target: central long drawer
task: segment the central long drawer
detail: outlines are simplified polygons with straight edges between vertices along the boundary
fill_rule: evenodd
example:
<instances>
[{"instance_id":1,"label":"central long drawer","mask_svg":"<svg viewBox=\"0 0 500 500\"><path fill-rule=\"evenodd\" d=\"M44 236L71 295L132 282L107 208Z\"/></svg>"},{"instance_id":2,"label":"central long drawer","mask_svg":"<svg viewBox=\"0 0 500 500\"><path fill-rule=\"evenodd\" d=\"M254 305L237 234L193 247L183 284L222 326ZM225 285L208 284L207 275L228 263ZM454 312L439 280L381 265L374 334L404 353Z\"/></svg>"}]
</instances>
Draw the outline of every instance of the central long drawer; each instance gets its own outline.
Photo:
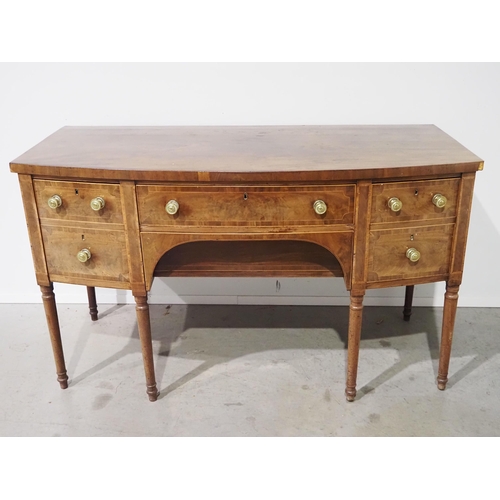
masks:
<instances>
[{"instance_id":1,"label":"central long drawer","mask_svg":"<svg viewBox=\"0 0 500 500\"><path fill-rule=\"evenodd\" d=\"M142 185L137 186L137 196L140 225L146 225L167 227L184 226L269 226L286 224L291 225L313 225L320 226L338 224L352 224L354 209L354 185L311 186L216 186L194 185L188 186ZM166 207L170 201L178 209L173 215L167 212ZM315 202L324 202L316 205L319 212L326 208L324 213L317 213L315 207Z\"/></svg>"}]
</instances>

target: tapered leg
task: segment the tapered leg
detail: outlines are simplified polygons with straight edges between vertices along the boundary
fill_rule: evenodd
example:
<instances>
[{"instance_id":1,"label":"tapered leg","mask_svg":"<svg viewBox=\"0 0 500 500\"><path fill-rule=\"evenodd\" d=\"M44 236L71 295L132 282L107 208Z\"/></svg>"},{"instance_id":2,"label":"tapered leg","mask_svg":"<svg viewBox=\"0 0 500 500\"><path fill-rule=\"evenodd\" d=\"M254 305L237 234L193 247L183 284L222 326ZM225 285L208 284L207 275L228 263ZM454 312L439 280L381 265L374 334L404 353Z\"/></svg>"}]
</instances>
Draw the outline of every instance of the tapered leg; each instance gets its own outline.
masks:
<instances>
[{"instance_id":1,"label":"tapered leg","mask_svg":"<svg viewBox=\"0 0 500 500\"><path fill-rule=\"evenodd\" d=\"M159 394L157 389L155 377L153 356L151 332L149 309L146 296L134 296L136 303L136 309L139 333L143 358L147 387L147 392L150 401L156 401Z\"/></svg>"},{"instance_id":2,"label":"tapered leg","mask_svg":"<svg viewBox=\"0 0 500 500\"><path fill-rule=\"evenodd\" d=\"M66 369L62 344L60 330L53 286L40 286L44 308L52 346L56 367L57 379L62 389L66 389L68 386L68 378Z\"/></svg>"},{"instance_id":3,"label":"tapered leg","mask_svg":"<svg viewBox=\"0 0 500 500\"><path fill-rule=\"evenodd\" d=\"M89 308L89 312L92 321L97 321L98 317L97 303L96 299L95 288L93 287L87 287L87 291Z\"/></svg>"},{"instance_id":4,"label":"tapered leg","mask_svg":"<svg viewBox=\"0 0 500 500\"><path fill-rule=\"evenodd\" d=\"M404 309L403 311L404 321L409 321L412 313L412 305L414 289L414 285L409 285L411 286L406 286L405 297Z\"/></svg>"},{"instance_id":5,"label":"tapered leg","mask_svg":"<svg viewBox=\"0 0 500 500\"><path fill-rule=\"evenodd\" d=\"M458 296L459 286L451 286L447 285L445 295L442 329L440 353L439 365L437 381L438 387L441 391L446 388L451 351L452 342L455 320L458 301Z\"/></svg>"},{"instance_id":6,"label":"tapered leg","mask_svg":"<svg viewBox=\"0 0 500 500\"><path fill-rule=\"evenodd\" d=\"M348 332L348 349L347 372L347 376L345 393L347 401L354 401L356 394L356 383L358 363L360 338L362 322L362 316L364 292L355 294L355 296L351 291L350 302L349 327Z\"/></svg>"}]
</instances>

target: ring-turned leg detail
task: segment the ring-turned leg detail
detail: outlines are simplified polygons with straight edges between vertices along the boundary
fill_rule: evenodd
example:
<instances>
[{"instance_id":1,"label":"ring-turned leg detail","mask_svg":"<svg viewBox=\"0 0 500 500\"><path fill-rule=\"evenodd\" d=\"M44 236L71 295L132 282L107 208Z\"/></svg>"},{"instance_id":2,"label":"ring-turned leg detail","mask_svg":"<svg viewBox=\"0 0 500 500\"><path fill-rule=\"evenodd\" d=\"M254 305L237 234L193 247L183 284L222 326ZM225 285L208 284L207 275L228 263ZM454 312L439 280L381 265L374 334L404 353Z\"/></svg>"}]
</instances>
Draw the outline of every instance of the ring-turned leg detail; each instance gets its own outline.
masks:
<instances>
[{"instance_id":1,"label":"ring-turned leg detail","mask_svg":"<svg viewBox=\"0 0 500 500\"><path fill-rule=\"evenodd\" d=\"M89 312L92 321L97 321L98 317L98 313L97 304L96 298L95 287L87 287L87 291L89 308Z\"/></svg>"},{"instance_id":2,"label":"ring-turned leg detail","mask_svg":"<svg viewBox=\"0 0 500 500\"><path fill-rule=\"evenodd\" d=\"M349 324L348 335L348 348L347 371L347 376L345 393L347 401L352 402L356 396L356 385L359 351L360 338L362 322L363 301L364 293L354 295L351 291L350 302Z\"/></svg>"},{"instance_id":3,"label":"ring-turned leg detail","mask_svg":"<svg viewBox=\"0 0 500 500\"><path fill-rule=\"evenodd\" d=\"M439 365L437 381L438 387L440 390L444 390L448 381L448 374L451 351L452 341L456 314L458 301L458 296L459 286L451 286L447 285L445 294L442 329L440 353Z\"/></svg>"},{"instance_id":4,"label":"ring-turned leg detail","mask_svg":"<svg viewBox=\"0 0 500 500\"><path fill-rule=\"evenodd\" d=\"M138 323L138 327L141 344L147 387L147 393L150 401L155 402L159 394L156 383L155 377L150 322L149 307L146 296L134 296L136 303L136 310Z\"/></svg>"},{"instance_id":5,"label":"ring-turned leg detail","mask_svg":"<svg viewBox=\"0 0 500 500\"><path fill-rule=\"evenodd\" d=\"M40 286L45 313L56 366L57 379L62 390L68 388L68 378L65 363L64 356L57 311L53 286Z\"/></svg>"}]
</instances>

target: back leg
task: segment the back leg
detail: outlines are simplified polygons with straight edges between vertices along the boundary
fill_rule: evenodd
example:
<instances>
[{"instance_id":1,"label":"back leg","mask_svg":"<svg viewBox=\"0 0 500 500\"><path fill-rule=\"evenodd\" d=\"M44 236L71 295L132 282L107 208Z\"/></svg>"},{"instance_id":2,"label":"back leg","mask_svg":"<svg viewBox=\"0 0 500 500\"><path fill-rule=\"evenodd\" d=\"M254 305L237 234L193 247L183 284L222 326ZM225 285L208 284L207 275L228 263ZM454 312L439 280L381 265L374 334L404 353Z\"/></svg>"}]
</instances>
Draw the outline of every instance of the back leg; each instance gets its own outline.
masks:
<instances>
[{"instance_id":1,"label":"back leg","mask_svg":"<svg viewBox=\"0 0 500 500\"><path fill-rule=\"evenodd\" d=\"M412 313L412 303L413 299L414 285L409 285L411 286L406 286L405 297L404 309L403 311L404 321L409 321Z\"/></svg>"},{"instance_id":2,"label":"back leg","mask_svg":"<svg viewBox=\"0 0 500 500\"><path fill-rule=\"evenodd\" d=\"M89 312L92 321L97 321L98 317L97 303L96 300L95 287L87 287L87 291L89 307Z\"/></svg>"}]
</instances>

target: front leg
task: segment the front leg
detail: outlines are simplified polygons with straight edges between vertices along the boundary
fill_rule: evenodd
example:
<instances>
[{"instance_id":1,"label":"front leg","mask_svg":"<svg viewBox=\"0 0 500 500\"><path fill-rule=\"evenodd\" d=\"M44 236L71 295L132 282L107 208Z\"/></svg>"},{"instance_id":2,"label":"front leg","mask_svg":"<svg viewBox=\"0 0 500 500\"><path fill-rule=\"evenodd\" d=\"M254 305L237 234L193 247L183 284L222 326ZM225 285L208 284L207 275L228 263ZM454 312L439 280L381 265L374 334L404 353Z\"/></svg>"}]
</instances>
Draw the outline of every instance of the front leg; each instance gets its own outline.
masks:
<instances>
[{"instance_id":1,"label":"front leg","mask_svg":"<svg viewBox=\"0 0 500 500\"><path fill-rule=\"evenodd\" d=\"M56 366L57 379L62 390L68 388L68 378L65 363L62 343L54 292L53 291L53 285L49 286L40 286L45 313Z\"/></svg>"},{"instance_id":2,"label":"front leg","mask_svg":"<svg viewBox=\"0 0 500 500\"><path fill-rule=\"evenodd\" d=\"M147 300L147 296L134 296L136 303L136 310L139 334L140 339L144 365L147 387L147 393L150 401L155 402L159 394L157 389L155 377L152 344L149 306Z\"/></svg>"},{"instance_id":3,"label":"front leg","mask_svg":"<svg viewBox=\"0 0 500 500\"><path fill-rule=\"evenodd\" d=\"M347 401L351 402L354 401L356 394L356 384L358 364L360 339L362 322L362 318L364 291L355 293L351 290L350 301L349 326L348 329L348 349L347 372L347 376L345 393Z\"/></svg>"},{"instance_id":4,"label":"front leg","mask_svg":"<svg viewBox=\"0 0 500 500\"><path fill-rule=\"evenodd\" d=\"M448 381L448 374L453 334L458 301L458 297L459 285L451 285L447 284L444 303L440 355L437 382L439 390L444 390Z\"/></svg>"}]
</instances>

